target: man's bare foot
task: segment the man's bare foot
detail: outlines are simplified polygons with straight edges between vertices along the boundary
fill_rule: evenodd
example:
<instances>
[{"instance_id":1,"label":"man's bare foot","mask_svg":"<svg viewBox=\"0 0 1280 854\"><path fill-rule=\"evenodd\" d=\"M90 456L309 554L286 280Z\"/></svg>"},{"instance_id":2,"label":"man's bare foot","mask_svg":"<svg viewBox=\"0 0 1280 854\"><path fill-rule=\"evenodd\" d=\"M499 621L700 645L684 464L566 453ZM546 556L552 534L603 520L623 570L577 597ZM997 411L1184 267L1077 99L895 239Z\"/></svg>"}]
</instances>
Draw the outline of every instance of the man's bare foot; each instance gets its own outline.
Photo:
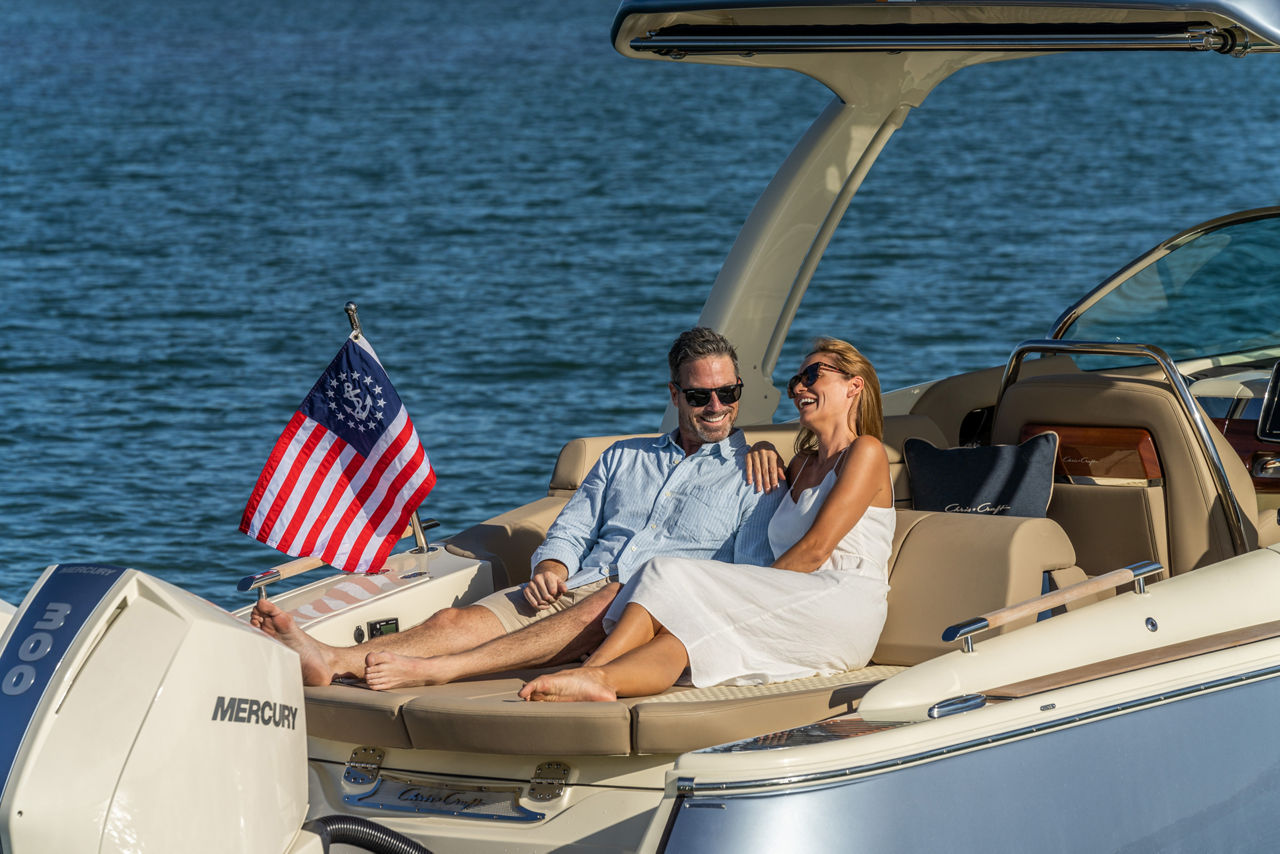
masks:
<instances>
[{"instance_id":1,"label":"man's bare foot","mask_svg":"<svg viewBox=\"0 0 1280 854\"><path fill-rule=\"evenodd\" d=\"M585 667L561 671L537 677L525 685L518 694L526 700L543 701L612 701L617 699L616 693L607 683L601 670L597 668Z\"/></svg>"},{"instance_id":2,"label":"man's bare foot","mask_svg":"<svg viewBox=\"0 0 1280 854\"><path fill-rule=\"evenodd\" d=\"M452 674L443 665L448 656L429 657L425 658L401 655L385 651L376 651L368 654L365 659L365 680L369 687L376 690L386 690L392 688L443 684L452 680Z\"/></svg>"},{"instance_id":3,"label":"man's bare foot","mask_svg":"<svg viewBox=\"0 0 1280 854\"><path fill-rule=\"evenodd\" d=\"M335 671L328 653L329 648L312 638L296 626L291 616L270 600L260 599L254 606L249 623L293 650L300 656L303 685L329 685Z\"/></svg>"}]
</instances>

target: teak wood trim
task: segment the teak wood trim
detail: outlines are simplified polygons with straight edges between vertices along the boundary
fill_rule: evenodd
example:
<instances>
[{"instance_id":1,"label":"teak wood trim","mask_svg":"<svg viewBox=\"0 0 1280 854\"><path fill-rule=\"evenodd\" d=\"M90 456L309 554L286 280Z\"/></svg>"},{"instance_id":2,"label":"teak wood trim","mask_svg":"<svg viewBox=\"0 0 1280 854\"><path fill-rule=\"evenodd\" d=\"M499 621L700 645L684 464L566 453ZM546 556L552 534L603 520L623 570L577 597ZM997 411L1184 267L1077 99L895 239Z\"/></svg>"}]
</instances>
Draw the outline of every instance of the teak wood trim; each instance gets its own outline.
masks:
<instances>
[{"instance_id":1,"label":"teak wood trim","mask_svg":"<svg viewBox=\"0 0 1280 854\"><path fill-rule=\"evenodd\" d=\"M292 560L272 568L278 575L276 580L282 580L327 565L320 557L307 556ZM413 528L411 524L403 532L397 542L413 536Z\"/></svg>"},{"instance_id":2,"label":"teak wood trim","mask_svg":"<svg viewBox=\"0 0 1280 854\"><path fill-rule=\"evenodd\" d=\"M303 556L276 566L262 572L242 578L237 587L239 591L244 592L255 589L259 590L261 596L265 599L265 585L296 576L317 568L327 565L323 559L313 556ZM411 523L404 531L397 542L401 541L414 535L414 529Z\"/></svg>"},{"instance_id":3,"label":"teak wood trim","mask_svg":"<svg viewBox=\"0 0 1280 854\"><path fill-rule=\"evenodd\" d=\"M1111 589L1163 570L1160 565L1149 562L1142 562L1109 572L1040 596L1036 598L1002 608L948 627L942 634L942 640L948 642L974 634L979 631L998 627L1069 603L1073 601Z\"/></svg>"},{"instance_id":4,"label":"teak wood trim","mask_svg":"<svg viewBox=\"0 0 1280 854\"><path fill-rule=\"evenodd\" d=\"M1025 424L1020 433L1022 442L1032 436L1051 431L1057 433L1059 438L1057 456L1055 460L1055 474L1067 477L1093 477L1098 478L1123 477L1155 481L1163 478L1163 473L1153 438L1146 428L1059 425L1035 424ZM1093 456L1106 457L1122 455L1108 464L1113 468L1120 465L1123 471L1101 470L1104 460ZM1084 459L1069 459L1066 452L1076 447L1088 456Z\"/></svg>"},{"instance_id":5,"label":"teak wood trim","mask_svg":"<svg viewBox=\"0 0 1280 854\"><path fill-rule=\"evenodd\" d=\"M1152 666L1280 636L1280 620L1220 633L1126 655L1061 671L1006 685L984 692L991 699L1016 699L1051 690L1111 676L1128 671Z\"/></svg>"}]
</instances>

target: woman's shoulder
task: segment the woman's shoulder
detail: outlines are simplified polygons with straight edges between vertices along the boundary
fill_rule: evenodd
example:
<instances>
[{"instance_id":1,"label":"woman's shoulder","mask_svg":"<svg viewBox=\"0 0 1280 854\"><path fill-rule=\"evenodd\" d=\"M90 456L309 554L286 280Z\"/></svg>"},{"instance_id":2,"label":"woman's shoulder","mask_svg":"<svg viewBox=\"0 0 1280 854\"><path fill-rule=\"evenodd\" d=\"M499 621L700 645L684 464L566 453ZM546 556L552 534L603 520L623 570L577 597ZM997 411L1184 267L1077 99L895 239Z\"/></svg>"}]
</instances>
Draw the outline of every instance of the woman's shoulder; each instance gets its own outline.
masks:
<instances>
[{"instance_id":1,"label":"woman's shoulder","mask_svg":"<svg viewBox=\"0 0 1280 854\"><path fill-rule=\"evenodd\" d=\"M851 447L855 449L875 449L883 451L884 447L882 440L875 436L868 434L864 434L856 437L852 443Z\"/></svg>"},{"instance_id":2,"label":"woman's shoulder","mask_svg":"<svg viewBox=\"0 0 1280 854\"><path fill-rule=\"evenodd\" d=\"M861 466L876 465L883 461L887 466L887 454L883 442L877 437L870 435L860 435L853 440L846 453L843 467L847 469L851 463Z\"/></svg>"}]
</instances>

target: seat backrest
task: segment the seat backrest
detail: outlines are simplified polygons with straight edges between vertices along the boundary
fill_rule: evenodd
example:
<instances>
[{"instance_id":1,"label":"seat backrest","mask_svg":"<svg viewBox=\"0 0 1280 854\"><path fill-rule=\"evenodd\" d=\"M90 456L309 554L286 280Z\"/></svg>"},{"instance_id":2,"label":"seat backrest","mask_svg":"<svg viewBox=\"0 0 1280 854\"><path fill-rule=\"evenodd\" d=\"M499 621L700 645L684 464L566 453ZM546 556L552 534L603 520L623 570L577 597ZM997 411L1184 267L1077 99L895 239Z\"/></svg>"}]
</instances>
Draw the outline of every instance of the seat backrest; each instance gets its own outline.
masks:
<instances>
[{"instance_id":1,"label":"seat backrest","mask_svg":"<svg viewBox=\"0 0 1280 854\"><path fill-rule=\"evenodd\" d=\"M1133 428L1146 432L1154 446L1159 475L1140 483L1107 477L1081 477L1072 485L1056 484L1048 515L1062 524L1075 545L1080 566L1094 575L1143 559L1160 561L1175 575L1236 554L1225 504L1191 423L1165 381L1110 374L1084 372L1027 377L1008 387L997 409L992 434L994 443L1018 443L1028 427ZM1242 462L1211 422L1209 430L1245 520L1247 547L1257 546L1255 490ZM1070 461L1103 471L1111 462L1105 448ZM1069 452L1065 445L1060 448L1059 466ZM1131 452L1128 448L1114 448L1115 456Z\"/></svg>"},{"instance_id":2,"label":"seat backrest","mask_svg":"<svg viewBox=\"0 0 1280 854\"><path fill-rule=\"evenodd\" d=\"M449 541L448 548L456 554L491 561L510 584L527 581L529 573L529 560L556 516L581 484L602 452L615 442L633 436L615 436L574 438L562 448L551 476L547 497L499 515L456 534ZM898 506L911 507L907 475L901 452L902 443L909 437L925 438L937 445L945 444L941 431L926 417L915 415L899 415L885 417L885 443ZM786 460L792 456L797 424L793 423L743 427L748 443L766 440L772 442Z\"/></svg>"},{"instance_id":3,"label":"seat backrest","mask_svg":"<svg viewBox=\"0 0 1280 854\"><path fill-rule=\"evenodd\" d=\"M943 642L940 635L947 626L1041 595L1044 573L1074 567L1075 553L1064 530L1051 519L905 510L898 510L890 569L887 619L871 661L877 664L910 666L957 647Z\"/></svg>"},{"instance_id":4,"label":"seat backrest","mask_svg":"<svg viewBox=\"0 0 1280 854\"><path fill-rule=\"evenodd\" d=\"M909 438L922 438L939 447L945 447L947 443L941 430L928 417L912 414L885 416L884 421L884 443L893 479L896 502L899 507L910 507L910 493L908 477L902 455L902 444ZM577 489L601 453L614 442L630 436L609 436L573 439L564 446L558 458L549 484L548 496L567 498ZM794 422L778 424L747 426L742 428L746 440L751 444L763 440L771 442L787 462L792 458L798 425Z\"/></svg>"}]
</instances>

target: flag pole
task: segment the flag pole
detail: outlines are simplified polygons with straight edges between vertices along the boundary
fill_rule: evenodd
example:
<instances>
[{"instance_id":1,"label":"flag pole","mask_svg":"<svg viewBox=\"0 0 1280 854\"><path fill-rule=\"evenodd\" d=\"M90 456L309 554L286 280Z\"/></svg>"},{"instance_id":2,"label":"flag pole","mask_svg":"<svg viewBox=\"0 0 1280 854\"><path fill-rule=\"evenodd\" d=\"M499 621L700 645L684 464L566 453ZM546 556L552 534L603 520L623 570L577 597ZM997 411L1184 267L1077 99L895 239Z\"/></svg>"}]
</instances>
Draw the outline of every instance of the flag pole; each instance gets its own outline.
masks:
<instances>
[{"instance_id":1,"label":"flag pole","mask_svg":"<svg viewBox=\"0 0 1280 854\"><path fill-rule=\"evenodd\" d=\"M359 307L352 301L348 301L343 308L348 316L352 330L358 337L363 334L357 311Z\"/></svg>"},{"instance_id":2,"label":"flag pole","mask_svg":"<svg viewBox=\"0 0 1280 854\"><path fill-rule=\"evenodd\" d=\"M415 509L410 516L410 521L416 545L415 552L424 553L428 551L428 544L422 524ZM362 329L358 315L358 305L352 301L347 301L344 308L347 315L353 332L358 339L363 335Z\"/></svg>"}]
</instances>

